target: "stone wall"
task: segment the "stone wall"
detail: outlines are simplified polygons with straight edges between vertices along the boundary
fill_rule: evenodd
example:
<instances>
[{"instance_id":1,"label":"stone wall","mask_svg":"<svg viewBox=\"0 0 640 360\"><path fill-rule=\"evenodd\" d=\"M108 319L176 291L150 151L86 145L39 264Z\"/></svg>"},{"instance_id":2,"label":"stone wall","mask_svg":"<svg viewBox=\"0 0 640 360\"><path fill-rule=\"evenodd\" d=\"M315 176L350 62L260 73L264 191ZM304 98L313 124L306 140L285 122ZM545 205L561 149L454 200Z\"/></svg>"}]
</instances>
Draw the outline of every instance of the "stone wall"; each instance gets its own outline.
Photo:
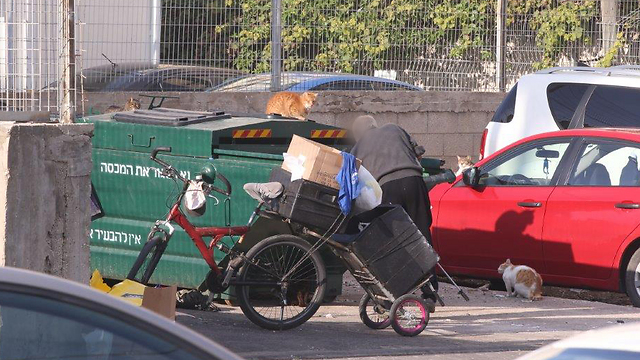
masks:
<instances>
[{"instance_id":1,"label":"stone wall","mask_svg":"<svg viewBox=\"0 0 640 360\"><path fill-rule=\"evenodd\" d=\"M455 155L471 155L477 159L482 131L491 118L495 110L505 95L500 93L454 92L321 92L316 105L312 109L309 119L328 124L347 127L352 119L361 114L371 114L381 123L397 123L411 133L417 141L427 149L427 156L443 158L447 161L447 166L456 168ZM228 112L249 113L262 113L271 94L267 93L166 93L181 99L168 99L163 106L192 110L204 110L223 109ZM87 93L86 113L99 113L112 104L123 105L130 96L139 98L138 93ZM141 98L143 107L148 106L149 99Z\"/></svg>"},{"instance_id":2,"label":"stone wall","mask_svg":"<svg viewBox=\"0 0 640 360\"><path fill-rule=\"evenodd\" d=\"M93 131L93 125L22 124L2 123L0 127L0 265L23 268L46 273L88 284L90 274L88 234L90 223L91 163L91 138Z\"/></svg>"}]
</instances>

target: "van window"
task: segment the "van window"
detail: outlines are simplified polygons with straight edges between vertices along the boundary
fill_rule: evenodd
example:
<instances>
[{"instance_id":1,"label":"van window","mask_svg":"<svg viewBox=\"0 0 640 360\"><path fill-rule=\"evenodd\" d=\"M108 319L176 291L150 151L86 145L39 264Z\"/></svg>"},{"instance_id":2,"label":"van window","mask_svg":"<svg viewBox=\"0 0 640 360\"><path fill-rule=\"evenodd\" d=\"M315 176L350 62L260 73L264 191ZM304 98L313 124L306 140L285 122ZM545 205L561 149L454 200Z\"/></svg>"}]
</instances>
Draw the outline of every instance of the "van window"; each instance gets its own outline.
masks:
<instances>
[{"instance_id":1,"label":"van window","mask_svg":"<svg viewBox=\"0 0 640 360\"><path fill-rule=\"evenodd\" d=\"M515 106L516 97L517 89L517 83L516 83L499 106L496 111L496 112L491 120L492 122L509 123L513 119Z\"/></svg>"},{"instance_id":2,"label":"van window","mask_svg":"<svg viewBox=\"0 0 640 360\"><path fill-rule=\"evenodd\" d=\"M640 127L640 89L635 88L612 86L606 86L598 85L588 102L585 113L584 127Z\"/></svg>"},{"instance_id":3,"label":"van window","mask_svg":"<svg viewBox=\"0 0 640 360\"><path fill-rule=\"evenodd\" d=\"M547 96L549 107L553 117L560 129L567 129L570 123L575 111L583 96L590 84L562 83L552 83L547 88Z\"/></svg>"}]
</instances>

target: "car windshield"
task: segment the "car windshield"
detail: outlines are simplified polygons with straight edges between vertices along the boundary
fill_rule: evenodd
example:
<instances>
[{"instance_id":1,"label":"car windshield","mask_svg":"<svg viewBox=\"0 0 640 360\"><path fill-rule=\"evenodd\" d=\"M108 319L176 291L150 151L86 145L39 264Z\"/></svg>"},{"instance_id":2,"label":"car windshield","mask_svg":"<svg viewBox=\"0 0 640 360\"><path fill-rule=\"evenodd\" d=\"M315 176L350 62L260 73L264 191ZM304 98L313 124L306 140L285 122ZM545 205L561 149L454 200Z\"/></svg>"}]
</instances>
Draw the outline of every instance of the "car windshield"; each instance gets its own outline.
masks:
<instances>
[{"instance_id":1,"label":"car windshield","mask_svg":"<svg viewBox=\"0 0 640 360\"><path fill-rule=\"evenodd\" d=\"M240 78L232 79L216 88L212 89L215 91L226 91L230 92L235 91L269 91L271 84L271 74L259 74L257 75L250 75ZM317 78L327 77L327 74L307 74L296 73L292 74L282 74L281 82L283 91L302 82Z\"/></svg>"},{"instance_id":2,"label":"car windshield","mask_svg":"<svg viewBox=\"0 0 640 360\"><path fill-rule=\"evenodd\" d=\"M128 67L121 68L115 67L101 67L99 68L95 68L84 70L83 73L84 79L82 79L82 86L85 91L99 91L104 89L112 82L117 79L135 72L138 71L147 69L149 68L141 68L137 69Z\"/></svg>"},{"instance_id":3,"label":"car windshield","mask_svg":"<svg viewBox=\"0 0 640 360\"><path fill-rule=\"evenodd\" d=\"M486 186L548 186L552 179L563 156L569 145L569 141L563 141L558 143L532 146L526 145L523 150L518 150L515 154L503 161L500 161L490 165L481 172L480 184Z\"/></svg>"}]
</instances>

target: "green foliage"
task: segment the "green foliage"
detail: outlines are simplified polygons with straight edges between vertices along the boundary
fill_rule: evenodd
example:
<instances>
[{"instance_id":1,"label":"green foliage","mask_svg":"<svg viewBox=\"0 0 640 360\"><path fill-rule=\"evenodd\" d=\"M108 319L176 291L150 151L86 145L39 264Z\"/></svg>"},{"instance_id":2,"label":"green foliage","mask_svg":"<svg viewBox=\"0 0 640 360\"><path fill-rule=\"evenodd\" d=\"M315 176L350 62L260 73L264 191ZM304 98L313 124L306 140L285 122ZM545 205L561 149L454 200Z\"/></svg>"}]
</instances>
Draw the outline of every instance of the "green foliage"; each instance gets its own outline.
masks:
<instances>
[{"instance_id":1,"label":"green foliage","mask_svg":"<svg viewBox=\"0 0 640 360\"><path fill-rule=\"evenodd\" d=\"M534 63L534 68L544 68L554 66L562 52L569 48L577 48L580 43L589 45L591 40L586 31L593 24L597 9L595 1L585 1L579 2L567 1L561 3L555 7L548 7L541 9L535 11L530 25L531 29L536 32L536 43L543 51L543 56L541 61Z\"/></svg>"},{"instance_id":2,"label":"green foliage","mask_svg":"<svg viewBox=\"0 0 640 360\"><path fill-rule=\"evenodd\" d=\"M460 59L472 48L487 46L487 40L493 37L495 25L495 1L477 0L459 1L445 0L438 3L430 15L437 30L438 40L445 39L457 39L452 45L449 52L450 57L456 59ZM488 60L491 53L482 53L483 60Z\"/></svg>"},{"instance_id":3,"label":"green foliage","mask_svg":"<svg viewBox=\"0 0 640 360\"><path fill-rule=\"evenodd\" d=\"M495 61L496 0L282 0L282 46L284 71L304 70L370 73L377 69L391 69L402 70L403 62L421 59L456 59L472 61ZM218 66L229 66L249 72L266 72L270 70L271 48L270 39L271 0L163 0L163 11L162 58L193 59L197 62ZM574 58L581 55L574 51L582 44L591 44L599 8L595 0L519 0L508 2L507 26L515 31L515 36L531 32L535 37L535 43L542 56L533 66L539 68L556 65L562 56ZM184 24L203 25L185 27Z\"/></svg>"},{"instance_id":4,"label":"green foliage","mask_svg":"<svg viewBox=\"0 0 640 360\"><path fill-rule=\"evenodd\" d=\"M613 65L615 58L623 47L624 47L626 42L624 36L623 32L619 32L616 36L616 40L613 45L612 45L604 56L598 62L596 66L601 67L608 67Z\"/></svg>"},{"instance_id":5,"label":"green foliage","mask_svg":"<svg viewBox=\"0 0 640 360\"><path fill-rule=\"evenodd\" d=\"M283 0L282 21L285 25L282 32L284 70L307 69L311 70L353 72L371 72L375 69L383 69L386 61L405 61L437 54L459 59L468 57L472 49L490 45L493 41L493 2L485 0L361 0L357 2L340 0L320 0L310 3L299 0ZM242 29L237 35L238 56L234 62L238 69L258 72L269 71L269 24L270 0L243 0L243 11L242 20L239 24ZM493 54L489 51L484 51L479 54L487 61Z\"/></svg>"}]
</instances>

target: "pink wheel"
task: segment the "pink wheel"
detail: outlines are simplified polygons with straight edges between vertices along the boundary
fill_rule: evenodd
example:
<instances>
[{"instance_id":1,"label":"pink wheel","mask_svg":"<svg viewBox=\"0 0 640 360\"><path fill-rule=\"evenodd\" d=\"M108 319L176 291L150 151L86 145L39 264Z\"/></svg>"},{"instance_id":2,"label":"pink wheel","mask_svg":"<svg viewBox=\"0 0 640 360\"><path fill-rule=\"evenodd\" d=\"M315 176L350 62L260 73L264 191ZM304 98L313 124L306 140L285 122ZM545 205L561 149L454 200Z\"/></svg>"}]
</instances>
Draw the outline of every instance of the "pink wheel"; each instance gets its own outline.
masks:
<instances>
[{"instance_id":1,"label":"pink wheel","mask_svg":"<svg viewBox=\"0 0 640 360\"><path fill-rule=\"evenodd\" d=\"M421 333L427 326L429 319L429 311L424 301L421 297L411 294L406 294L397 299L393 304L390 310L391 325L396 332L403 336L415 336Z\"/></svg>"}]
</instances>

